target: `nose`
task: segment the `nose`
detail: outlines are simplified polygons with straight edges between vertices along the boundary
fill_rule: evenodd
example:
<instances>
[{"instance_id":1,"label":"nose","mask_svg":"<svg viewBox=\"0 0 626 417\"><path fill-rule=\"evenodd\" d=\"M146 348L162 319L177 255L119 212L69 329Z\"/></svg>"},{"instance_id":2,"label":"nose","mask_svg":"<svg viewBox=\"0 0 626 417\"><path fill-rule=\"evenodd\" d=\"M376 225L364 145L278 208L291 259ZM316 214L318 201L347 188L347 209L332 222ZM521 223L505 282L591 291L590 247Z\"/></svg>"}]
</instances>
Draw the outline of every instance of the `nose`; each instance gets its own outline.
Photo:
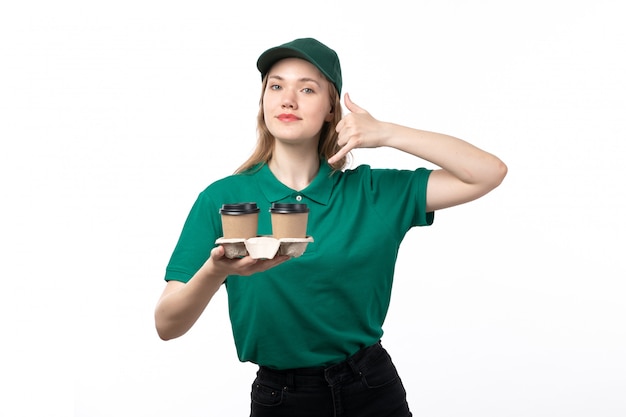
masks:
<instances>
[{"instance_id":1,"label":"nose","mask_svg":"<svg viewBox=\"0 0 626 417\"><path fill-rule=\"evenodd\" d=\"M289 89L285 89L283 91L281 108L293 109L297 107L294 91L293 93L293 91Z\"/></svg>"}]
</instances>

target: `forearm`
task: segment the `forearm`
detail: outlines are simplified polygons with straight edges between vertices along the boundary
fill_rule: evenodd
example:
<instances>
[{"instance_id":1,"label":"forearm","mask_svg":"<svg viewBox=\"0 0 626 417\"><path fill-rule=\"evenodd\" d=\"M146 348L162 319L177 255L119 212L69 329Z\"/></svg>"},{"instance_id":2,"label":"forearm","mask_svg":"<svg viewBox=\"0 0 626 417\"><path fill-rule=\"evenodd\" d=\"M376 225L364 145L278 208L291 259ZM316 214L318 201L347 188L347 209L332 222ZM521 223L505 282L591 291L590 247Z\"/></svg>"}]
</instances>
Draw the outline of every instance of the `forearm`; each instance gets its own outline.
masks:
<instances>
[{"instance_id":1,"label":"forearm","mask_svg":"<svg viewBox=\"0 0 626 417\"><path fill-rule=\"evenodd\" d=\"M464 183L473 185L482 184L486 187L495 187L500 183L506 171L504 164L495 156L463 140L444 134L415 129L391 123L385 123L384 146L389 146L416 156L432 163L443 169Z\"/></svg>"},{"instance_id":2,"label":"forearm","mask_svg":"<svg viewBox=\"0 0 626 417\"><path fill-rule=\"evenodd\" d=\"M250 256L233 259L226 258L224 248L220 245L212 250L209 258L187 284L173 281L168 283L156 306L155 315L155 322L158 334L162 339L167 340L182 336L191 328L200 316L212 298L229 275L247 276L270 269L291 258L286 255L277 255L270 259L255 259Z\"/></svg>"},{"instance_id":3,"label":"forearm","mask_svg":"<svg viewBox=\"0 0 626 417\"><path fill-rule=\"evenodd\" d=\"M224 281L225 277L216 272L208 261L194 276L187 284L169 283L155 309L155 323L158 334L164 340L170 340L183 335L193 326Z\"/></svg>"}]
</instances>

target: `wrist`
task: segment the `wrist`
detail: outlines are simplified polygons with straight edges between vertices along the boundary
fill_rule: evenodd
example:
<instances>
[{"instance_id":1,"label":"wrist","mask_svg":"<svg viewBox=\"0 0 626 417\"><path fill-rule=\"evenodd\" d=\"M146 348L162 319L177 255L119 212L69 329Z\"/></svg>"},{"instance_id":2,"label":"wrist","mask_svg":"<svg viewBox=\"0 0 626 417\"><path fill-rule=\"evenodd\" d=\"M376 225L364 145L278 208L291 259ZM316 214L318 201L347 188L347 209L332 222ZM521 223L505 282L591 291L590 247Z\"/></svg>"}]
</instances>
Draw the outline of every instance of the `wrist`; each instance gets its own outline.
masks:
<instances>
[{"instance_id":1,"label":"wrist","mask_svg":"<svg viewBox=\"0 0 626 417\"><path fill-rule=\"evenodd\" d=\"M218 286L222 284L227 279L228 273L224 267L217 262L214 256L210 256L200 269L198 272L198 274L204 282L213 286Z\"/></svg>"}]
</instances>

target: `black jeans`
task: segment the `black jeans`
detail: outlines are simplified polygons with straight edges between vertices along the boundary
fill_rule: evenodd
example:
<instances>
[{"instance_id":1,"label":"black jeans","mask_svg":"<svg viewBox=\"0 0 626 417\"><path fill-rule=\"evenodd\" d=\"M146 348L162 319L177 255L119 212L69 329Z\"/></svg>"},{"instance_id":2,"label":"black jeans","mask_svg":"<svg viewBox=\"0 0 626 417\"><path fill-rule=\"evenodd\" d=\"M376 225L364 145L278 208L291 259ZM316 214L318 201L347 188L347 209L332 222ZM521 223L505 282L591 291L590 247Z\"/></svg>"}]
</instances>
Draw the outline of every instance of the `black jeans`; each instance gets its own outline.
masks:
<instances>
[{"instance_id":1,"label":"black jeans","mask_svg":"<svg viewBox=\"0 0 626 417\"><path fill-rule=\"evenodd\" d=\"M274 370L264 367L260 367L252 387L251 417L412 417L406 399L406 392L390 356L380 343L361 350L343 362L326 368L308 368L284 370Z\"/></svg>"}]
</instances>

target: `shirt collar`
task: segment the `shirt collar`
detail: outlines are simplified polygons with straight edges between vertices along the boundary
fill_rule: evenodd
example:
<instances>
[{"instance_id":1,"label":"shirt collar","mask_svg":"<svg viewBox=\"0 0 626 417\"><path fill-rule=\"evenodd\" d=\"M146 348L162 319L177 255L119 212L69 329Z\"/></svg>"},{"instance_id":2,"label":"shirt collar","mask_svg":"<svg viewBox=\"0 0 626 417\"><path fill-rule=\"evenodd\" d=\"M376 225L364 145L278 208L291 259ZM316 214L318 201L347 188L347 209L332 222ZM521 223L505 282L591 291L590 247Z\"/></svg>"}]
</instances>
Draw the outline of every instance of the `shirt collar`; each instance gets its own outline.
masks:
<instances>
[{"instance_id":1,"label":"shirt collar","mask_svg":"<svg viewBox=\"0 0 626 417\"><path fill-rule=\"evenodd\" d=\"M316 202L323 205L327 205L333 190L334 180L335 176L331 175L333 170L324 159L320 164L319 170L316 176L313 180L305 189L298 191L289 188L278 180L271 171L266 163L256 172L255 176L260 188L269 202L277 202L295 194L296 193Z\"/></svg>"}]
</instances>

